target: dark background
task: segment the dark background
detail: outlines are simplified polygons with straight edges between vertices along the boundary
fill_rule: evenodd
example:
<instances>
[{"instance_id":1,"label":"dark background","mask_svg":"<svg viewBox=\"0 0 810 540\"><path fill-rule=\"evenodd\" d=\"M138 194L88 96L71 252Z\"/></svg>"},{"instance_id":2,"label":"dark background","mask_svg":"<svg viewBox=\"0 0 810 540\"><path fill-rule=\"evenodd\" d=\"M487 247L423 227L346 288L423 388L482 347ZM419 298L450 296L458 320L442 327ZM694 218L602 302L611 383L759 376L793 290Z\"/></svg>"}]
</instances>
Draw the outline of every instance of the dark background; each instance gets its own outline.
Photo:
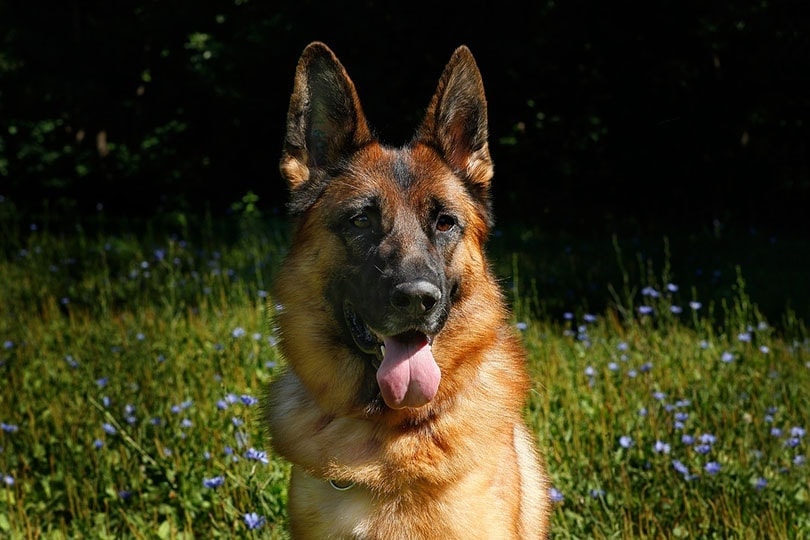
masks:
<instances>
[{"instance_id":1,"label":"dark background","mask_svg":"<svg viewBox=\"0 0 810 540\"><path fill-rule=\"evenodd\" d=\"M69 220L97 212L100 203L109 215L143 217L170 211L224 213L249 190L257 194L262 208L283 213L285 194L277 166L295 65L303 47L312 40L323 40L335 51L355 81L369 120L385 143L404 143L418 124L445 63L459 43L470 46L481 68L489 100L491 147L496 166L495 199L497 219L575 231L629 224L644 230L710 227L716 219L725 227L756 228L805 236L810 187L807 122L810 118L810 25L798 2L734 0L718 1L475 3L229 1L72 1L0 3L0 193L22 215L46 212Z\"/></svg>"}]
</instances>

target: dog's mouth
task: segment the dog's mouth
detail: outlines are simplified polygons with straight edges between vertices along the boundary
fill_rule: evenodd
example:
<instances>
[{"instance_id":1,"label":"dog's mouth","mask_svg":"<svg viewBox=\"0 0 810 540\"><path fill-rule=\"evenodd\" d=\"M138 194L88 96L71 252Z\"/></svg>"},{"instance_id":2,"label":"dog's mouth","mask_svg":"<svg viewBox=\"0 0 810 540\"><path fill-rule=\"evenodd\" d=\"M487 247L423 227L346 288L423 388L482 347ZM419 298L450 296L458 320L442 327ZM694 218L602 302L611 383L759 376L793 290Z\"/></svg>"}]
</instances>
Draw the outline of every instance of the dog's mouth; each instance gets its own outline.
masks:
<instances>
[{"instance_id":1,"label":"dog's mouth","mask_svg":"<svg viewBox=\"0 0 810 540\"><path fill-rule=\"evenodd\" d=\"M393 336L382 335L371 329L347 301L344 305L344 317L354 341L359 350L375 357L376 377L382 397L388 407L395 409L407 407L420 407L432 400L437 392L441 374L432 352L433 337L414 329L408 330Z\"/></svg>"}]
</instances>

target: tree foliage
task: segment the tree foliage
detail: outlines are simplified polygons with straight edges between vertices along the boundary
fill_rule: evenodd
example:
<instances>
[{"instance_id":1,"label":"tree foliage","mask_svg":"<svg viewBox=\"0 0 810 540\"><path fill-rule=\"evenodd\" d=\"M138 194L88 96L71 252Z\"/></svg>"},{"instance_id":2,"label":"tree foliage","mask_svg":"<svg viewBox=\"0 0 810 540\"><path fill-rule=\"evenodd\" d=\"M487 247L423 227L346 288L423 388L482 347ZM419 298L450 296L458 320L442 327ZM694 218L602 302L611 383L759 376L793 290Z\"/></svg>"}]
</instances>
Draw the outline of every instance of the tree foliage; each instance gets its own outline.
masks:
<instances>
[{"instance_id":1,"label":"tree foliage","mask_svg":"<svg viewBox=\"0 0 810 540\"><path fill-rule=\"evenodd\" d=\"M354 79L370 120L385 142L406 142L418 122L444 63L457 44L468 43L482 68L490 107L491 144L496 166L496 211L501 219L525 218L572 226L619 220L711 223L712 219L753 225L796 226L810 199L807 120L810 116L808 25L792 2L658 2L642 5L549 1L523 5L383 4L366 0L342 6L306 0L296 2L127 0L4 4L0 22L0 194L31 212L46 206L70 216L94 211L99 205L118 213L141 215L169 209L225 211L248 190L257 194L264 206L282 210L286 194L276 169L293 72L299 53L310 40L323 40L335 50Z\"/></svg>"}]
</instances>

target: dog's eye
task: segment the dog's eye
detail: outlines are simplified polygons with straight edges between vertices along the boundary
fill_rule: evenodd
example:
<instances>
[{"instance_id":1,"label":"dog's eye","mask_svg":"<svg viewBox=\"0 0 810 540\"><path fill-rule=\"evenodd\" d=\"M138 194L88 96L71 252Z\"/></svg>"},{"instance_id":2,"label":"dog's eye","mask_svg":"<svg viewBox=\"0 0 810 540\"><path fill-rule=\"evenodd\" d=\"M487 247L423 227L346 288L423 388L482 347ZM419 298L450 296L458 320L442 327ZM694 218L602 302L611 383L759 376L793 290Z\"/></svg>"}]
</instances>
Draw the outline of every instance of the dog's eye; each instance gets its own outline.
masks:
<instances>
[{"instance_id":1,"label":"dog's eye","mask_svg":"<svg viewBox=\"0 0 810 540\"><path fill-rule=\"evenodd\" d=\"M447 232L451 230L455 226L456 222L454 218L446 214L443 214L438 217L436 224L436 230L440 232Z\"/></svg>"},{"instance_id":2,"label":"dog's eye","mask_svg":"<svg viewBox=\"0 0 810 540\"><path fill-rule=\"evenodd\" d=\"M371 221L368 215L364 213L353 215L350 219L351 224L355 227L360 229L364 229L370 227Z\"/></svg>"}]
</instances>

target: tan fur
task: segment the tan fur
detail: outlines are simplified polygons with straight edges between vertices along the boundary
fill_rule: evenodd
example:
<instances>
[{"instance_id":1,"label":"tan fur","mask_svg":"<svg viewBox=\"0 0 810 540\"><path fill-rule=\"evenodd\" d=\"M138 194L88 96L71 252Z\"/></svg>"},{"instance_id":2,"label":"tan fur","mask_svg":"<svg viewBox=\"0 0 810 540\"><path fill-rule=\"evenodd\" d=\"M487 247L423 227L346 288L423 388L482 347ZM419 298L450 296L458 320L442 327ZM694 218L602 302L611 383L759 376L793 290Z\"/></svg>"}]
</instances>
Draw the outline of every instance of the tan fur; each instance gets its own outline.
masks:
<instances>
[{"instance_id":1,"label":"tan fur","mask_svg":"<svg viewBox=\"0 0 810 540\"><path fill-rule=\"evenodd\" d=\"M489 226L488 191L493 169L486 141L486 109L480 75L468 48L457 49L447 66L414 141L399 149L384 147L372 138L351 80L333 53L323 44L313 43L303 52L296 74L281 169L292 193L291 207L297 221L292 244L275 287L281 348L290 368L269 387L264 411L275 451L294 463L288 500L290 521L294 538L429 539L543 538L547 535L549 517L548 482L532 437L521 416L530 383L525 368L525 353L511 324L501 294L483 253ZM427 245L444 263L444 273L460 285L431 349L442 374L437 395L419 408L390 409L375 398L374 367L348 342L328 291L339 281L352 256L332 225L359 196L373 194L381 210L383 231L378 251L420 257L407 248L432 236L423 230L437 199L463 224L463 235L450 247ZM336 490L328 481L355 486L345 491ZM401 180L401 170L408 170L407 182Z\"/></svg>"}]
</instances>

